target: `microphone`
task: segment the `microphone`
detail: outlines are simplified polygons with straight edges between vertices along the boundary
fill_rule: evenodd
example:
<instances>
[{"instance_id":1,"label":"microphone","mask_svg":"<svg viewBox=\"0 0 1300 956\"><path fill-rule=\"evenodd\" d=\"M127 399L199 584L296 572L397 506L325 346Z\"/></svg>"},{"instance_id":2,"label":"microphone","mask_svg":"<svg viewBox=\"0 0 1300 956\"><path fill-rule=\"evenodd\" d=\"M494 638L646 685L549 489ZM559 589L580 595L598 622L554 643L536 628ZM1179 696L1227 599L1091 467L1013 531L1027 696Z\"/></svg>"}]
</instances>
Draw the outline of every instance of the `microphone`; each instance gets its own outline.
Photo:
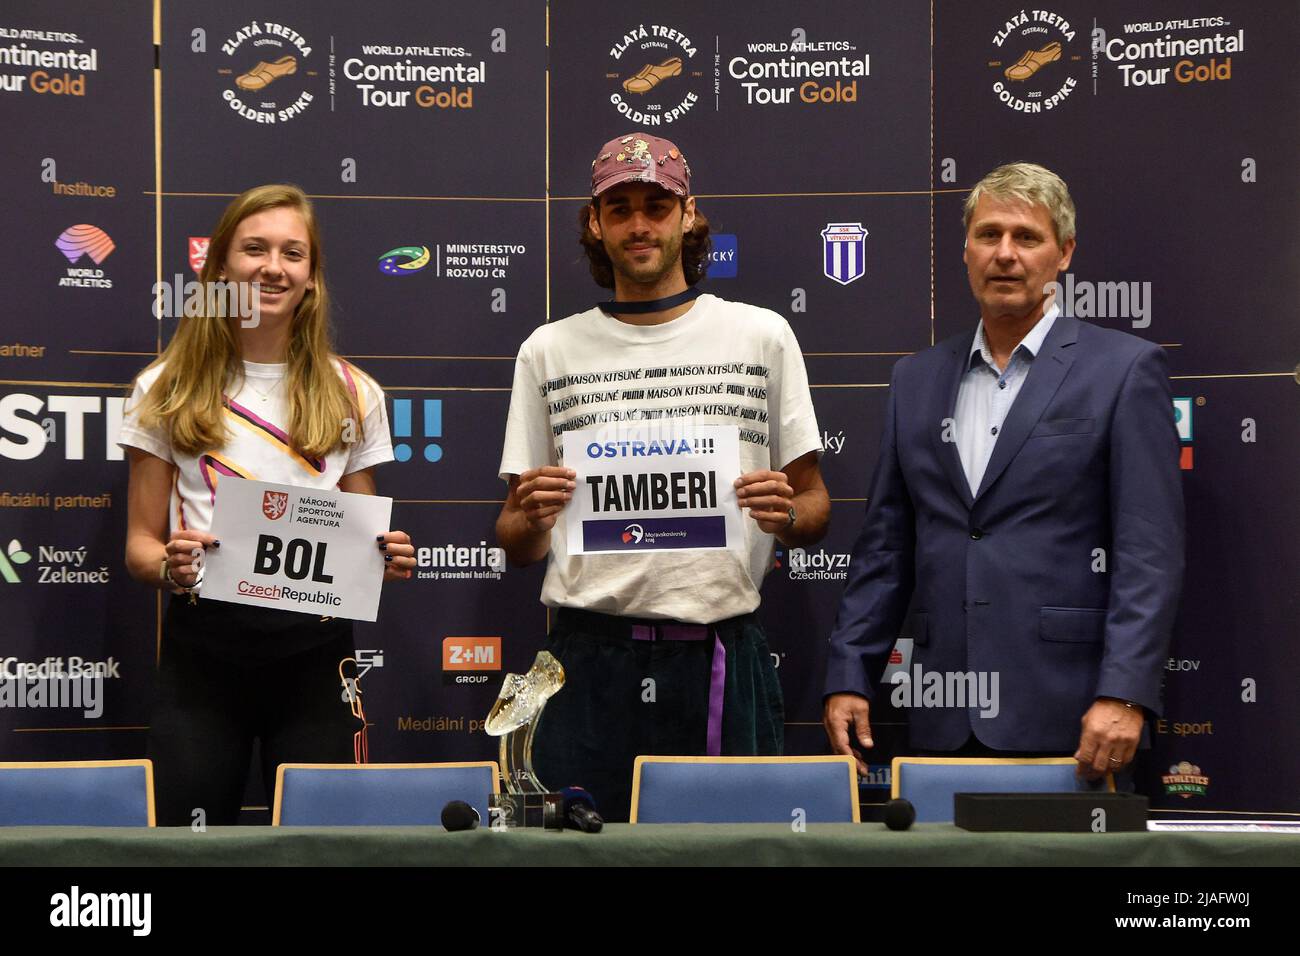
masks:
<instances>
[{"instance_id":1,"label":"microphone","mask_svg":"<svg viewBox=\"0 0 1300 956\"><path fill-rule=\"evenodd\" d=\"M909 829L915 820L916 814L914 806L906 799L899 798L890 800L885 804L884 815L884 822L889 829L895 831L903 831Z\"/></svg>"},{"instance_id":2,"label":"microphone","mask_svg":"<svg viewBox=\"0 0 1300 956\"><path fill-rule=\"evenodd\" d=\"M586 790L580 787L566 787L562 791L564 819L582 832L593 833L600 833L604 823L603 819L597 811L594 799Z\"/></svg>"},{"instance_id":3,"label":"microphone","mask_svg":"<svg viewBox=\"0 0 1300 956\"><path fill-rule=\"evenodd\" d=\"M480 816L477 810L462 800L453 800L446 804L441 813L441 822L445 830L452 832L472 830L478 827L480 822Z\"/></svg>"}]
</instances>

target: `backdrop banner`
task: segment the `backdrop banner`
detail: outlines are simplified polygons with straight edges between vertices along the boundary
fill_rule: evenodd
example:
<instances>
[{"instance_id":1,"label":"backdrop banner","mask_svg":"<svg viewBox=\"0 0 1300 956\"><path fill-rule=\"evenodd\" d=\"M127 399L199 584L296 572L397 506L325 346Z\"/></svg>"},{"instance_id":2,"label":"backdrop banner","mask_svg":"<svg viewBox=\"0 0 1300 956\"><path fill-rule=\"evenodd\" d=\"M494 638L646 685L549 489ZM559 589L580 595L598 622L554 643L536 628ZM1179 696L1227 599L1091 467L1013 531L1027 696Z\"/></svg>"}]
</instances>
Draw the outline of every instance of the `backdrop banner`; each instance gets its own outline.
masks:
<instances>
[{"instance_id":1,"label":"backdrop banner","mask_svg":"<svg viewBox=\"0 0 1300 956\"><path fill-rule=\"evenodd\" d=\"M1299 703L1300 547L1300 356L1297 149L1300 90L1292 75L1300 6L1230 0L1048 0L1030 7L989 0L792 4L775 0L626 7L588 0L391 0L381 16L347 0L118 1L110 12L77 0L10 0L0 21L0 166L9 226L0 232L0 276L8 305L0 343L0 676L101 676L103 710L0 705L0 760L123 758L144 755L163 602L124 571L127 464L115 441L129 384L173 333L175 317L154 315L155 284L195 280L220 211L234 194L261 182L292 181L310 193L319 212L340 351L385 387L397 461L377 469L378 488L418 547L414 579L386 587L376 622L356 624L357 656L374 761L484 760L497 751L481 727L504 673L527 671L551 619L539 598L543 567L509 568L492 534L505 489L497 476L517 349L536 326L588 308L600 297L576 238L598 146L637 129L672 139L690 159L693 188L714 235L706 291L775 310L789 320L804 351L825 452L821 467L834 503L830 533L817 547L777 548L760 609L785 696L787 753L827 753L821 718L825 652L877 455L891 367L901 357L973 327L979 319L963 267L962 201L983 174L1005 161L1037 161L1063 175L1078 206L1078 246L1059 296L1072 315L1162 344L1170 362L1187 506L1188 573L1165 678L1165 706L1138 777L1157 812L1300 812ZM911 634L904 628L881 684L863 803L888 797L890 758L906 751L906 711L890 704L890 677L911 667ZM248 805L265 806L259 783L250 783Z\"/></svg>"}]
</instances>

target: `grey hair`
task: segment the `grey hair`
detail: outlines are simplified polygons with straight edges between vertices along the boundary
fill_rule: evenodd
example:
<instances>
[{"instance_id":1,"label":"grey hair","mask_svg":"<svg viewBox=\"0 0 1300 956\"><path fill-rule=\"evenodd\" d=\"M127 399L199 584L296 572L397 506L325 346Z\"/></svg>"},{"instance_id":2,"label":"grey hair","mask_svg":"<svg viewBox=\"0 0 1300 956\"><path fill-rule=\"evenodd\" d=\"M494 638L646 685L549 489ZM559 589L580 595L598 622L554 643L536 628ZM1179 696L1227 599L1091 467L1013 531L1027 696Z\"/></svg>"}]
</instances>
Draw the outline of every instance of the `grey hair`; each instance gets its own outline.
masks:
<instances>
[{"instance_id":1,"label":"grey hair","mask_svg":"<svg viewBox=\"0 0 1300 956\"><path fill-rule=\"evenodd\" d=\"M1057 174L1039 165L1021 162L1001 166L986 175L972 190L963 206L963 224L968 230L975 207L984 195L1000 200L1015 200L1031 205L1042 205L1047 209L1051 217L1058 246L1062 246L1075 236L1075 207L1065 183Z\"/></svg>"}]
</instances>

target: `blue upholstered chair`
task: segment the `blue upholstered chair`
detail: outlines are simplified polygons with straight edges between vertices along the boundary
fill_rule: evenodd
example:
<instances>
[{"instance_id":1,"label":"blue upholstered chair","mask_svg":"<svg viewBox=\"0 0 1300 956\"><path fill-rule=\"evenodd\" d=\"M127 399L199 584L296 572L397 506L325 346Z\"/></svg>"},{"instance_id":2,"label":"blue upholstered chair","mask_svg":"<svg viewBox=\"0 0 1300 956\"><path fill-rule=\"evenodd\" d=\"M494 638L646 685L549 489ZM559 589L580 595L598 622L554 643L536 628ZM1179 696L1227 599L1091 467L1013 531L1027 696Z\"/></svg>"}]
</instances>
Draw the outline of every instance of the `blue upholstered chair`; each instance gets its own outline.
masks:
<instances>
[{"instance_id":1,"label":"blue upholstered chair","mask_svg":"<svg viewBox=\"0 0 1300 956\"><path fill-rule=\"evenodd\" d=\"M441 826L441 812L447 803L460 799L477 810L485 826L488 820L488 795L499 792L499 769L494 761L432 764L283 764L278 767L272 820L274 826Z\"/></svg>"},{"instance_id":2,"label":"blue upholstered chair","mask_svg":"<svg viewBox=\"0 0 1300 956\"><path fill-rule=\"evenodd\" d=\"M859 822L857 775L852 758L843 756L749 757L697 757L641 756L635 760L630 822L637 823L791 823L796 809L802 809L805 822Z\"/></svg>"},{"instance_id":3,"label":"blue upholstered chair","mask_svg":"<svg viewBox=\"0 0 1300 956\"><path fill-rule=\"evenodd\" d=\"M916 809L916 822L951 822L954 818L953 794L964 792L1029 793L1067 792L1115 789L1113 777L1109 774L1095 785L1075 775L1076 761L1071 758L957 758L895 757L892 762L892 797L908 799Z\"/></svg>"},{"instance_id":4,"label":"blue upholstered chair","mask_svg":"<svg viewBox=\"0 0 1300 956\"><path fill-rule=\"evenodd\" d=\"M82 826L151 827L155 825L153 770L151 760L127 760L0 763L0 826Z\"/></svg>"}]
</instances>

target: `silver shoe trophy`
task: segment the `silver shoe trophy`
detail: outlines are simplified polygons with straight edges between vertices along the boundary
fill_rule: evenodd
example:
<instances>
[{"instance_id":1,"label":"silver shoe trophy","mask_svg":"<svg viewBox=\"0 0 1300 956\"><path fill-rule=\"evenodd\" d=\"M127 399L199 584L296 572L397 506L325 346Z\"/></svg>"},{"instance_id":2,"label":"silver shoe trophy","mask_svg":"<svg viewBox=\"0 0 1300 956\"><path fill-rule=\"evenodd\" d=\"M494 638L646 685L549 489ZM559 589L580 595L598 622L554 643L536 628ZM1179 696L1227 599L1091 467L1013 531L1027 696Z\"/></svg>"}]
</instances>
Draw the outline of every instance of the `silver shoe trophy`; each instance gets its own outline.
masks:
<instances>
[{"instance_id":1,"label":"silver shoe trophy","mask_svg":"<svg viewBox=\"0 0 1300 956\"><path fill-rule=\"evenodd\" d=\"M565 676L562 665L548 651L540 651L527 675L507 674L498 697L485 721L485 732L501 738L499 756L506 792L489 796L489 820L492 828L538 827L549 829L563 829L563 799L560 794L548 792L539 780L532 763L532 748L534 736L547 700L563 687Z\"/></svg>"}]
</instances>

